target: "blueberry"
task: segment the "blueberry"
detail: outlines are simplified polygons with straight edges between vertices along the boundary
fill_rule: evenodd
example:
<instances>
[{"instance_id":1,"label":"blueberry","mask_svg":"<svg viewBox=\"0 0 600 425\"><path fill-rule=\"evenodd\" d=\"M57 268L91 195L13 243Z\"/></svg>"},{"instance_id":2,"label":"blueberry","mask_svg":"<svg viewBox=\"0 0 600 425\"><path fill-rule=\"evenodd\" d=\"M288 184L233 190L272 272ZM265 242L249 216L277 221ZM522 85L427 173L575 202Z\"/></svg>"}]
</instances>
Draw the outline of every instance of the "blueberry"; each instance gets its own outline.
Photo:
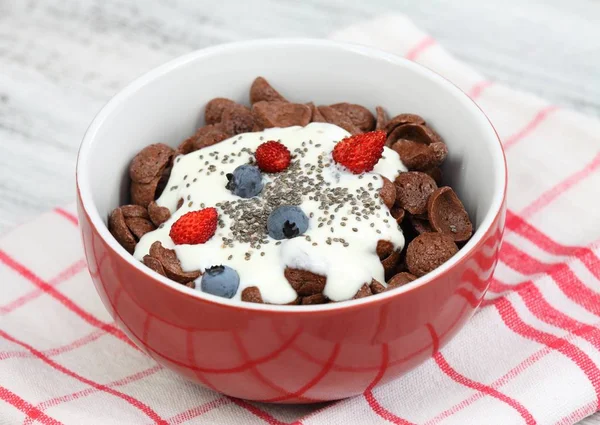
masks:
<instances>
[{"instance_id":1,"label":"blueberry","mask_svg":"<svg viewBox=\"0 0 600 425\"><path fill-rule=\"evenodd\" d=\"M260 171L257 167L246 164L237 167L233 172L226 175L228 181L226 188L234 194L243 198L251 198L257 195L262 191L263 187L262 175Z\"/></svg>"},{"instance_id":2,"label":"blueberry","mask_svg":"<svg viewBox=\"0 0 600 425\"><path fill-rule=\"evenodd\" d=\"M236 293L238 289L240 280L237 272L230 267L220 265L207 268L201 278L201 291L214 295L227 298L232 298Z\"/></svg>"},{"instance_id":3,"label":"blueberry","mask_svg":"<svg viewBox=\"0 0 600 425\"><path fill-rule=\"evenodd\" d=\"M273 211L268 218L267 225L268 234L273 238L277 240L288 239L304 234L308 228L309 219L299 207L295 206L281 206Z\"/></svg>"}]
</instances>

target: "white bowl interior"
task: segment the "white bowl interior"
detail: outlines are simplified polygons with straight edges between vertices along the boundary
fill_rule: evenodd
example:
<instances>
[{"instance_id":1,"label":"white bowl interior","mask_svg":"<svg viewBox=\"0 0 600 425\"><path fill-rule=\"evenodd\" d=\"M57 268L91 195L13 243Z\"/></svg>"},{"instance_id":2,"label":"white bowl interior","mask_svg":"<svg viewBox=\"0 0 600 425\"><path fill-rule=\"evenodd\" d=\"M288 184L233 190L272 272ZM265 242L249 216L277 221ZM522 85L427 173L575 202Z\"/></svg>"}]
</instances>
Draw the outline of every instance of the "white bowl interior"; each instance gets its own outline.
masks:
<instances>
[{"instance_id":1,"label":"white bowl interior","mask_svg":"<svg viewBox=\"0 0 600 425\"><path fill-rule=\"evenodd\" d=\"M126 201L128 189L127 177L129 163L136 153L149 144L160 142L175 146L191 135L202 122L205 103L215 97L226 97L247 104L249 87L255 76L262 75L289 100L299 102L314 101L317 105L344 102L358 103L374 110L377 105L383 106L390 116L408 112L421 115L448 143L449 155L443 169L445 181L455 189L478 229L489 225L500 208L504 191L505 173L504 157L495 132L484 114L464 93L440 76L407 60L372 49L326 41L312 40L260 40L219 46L195 52L164 65L139 78L118 95L99 113L87 133L81 148L78 165L78 181L83 201L94 222L102 227L112 209ZM469 244L474 244L482 232L477 232ZM101 233L108 240L112 239L107 230ZM447 263L460 260L460 253Z\"/></svg>"}]
</instances>

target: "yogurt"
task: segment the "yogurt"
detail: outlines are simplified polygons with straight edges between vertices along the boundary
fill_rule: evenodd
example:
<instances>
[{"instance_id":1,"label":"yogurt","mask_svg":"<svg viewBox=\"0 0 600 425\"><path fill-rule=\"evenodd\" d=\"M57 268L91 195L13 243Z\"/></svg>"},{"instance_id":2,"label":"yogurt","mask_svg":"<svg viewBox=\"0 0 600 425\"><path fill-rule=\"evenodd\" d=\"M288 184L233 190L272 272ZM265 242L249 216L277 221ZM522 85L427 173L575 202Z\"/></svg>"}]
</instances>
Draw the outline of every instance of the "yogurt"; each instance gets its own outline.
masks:
<instances>
[{"instance_id":1,"label":"yogurt","mask_svg":"<svg viewBox=\"0 0 600 425\"><path fill-rule=\"evenodd\" d=\"M307 270L328 277L323 294L335 302L352 298L362 285L375 279L385 285L383 268L376 253L378 240L389 240L397 250L404 247L404 235L379 196L383 176L393 181L400 172L406 171L397 153L386 147L381 158L372 172L355 175L336 165L330 156L336 143L349 135L344 129L328 123L312 123L304 127L273 128L258 132L241 134L214 145L176 158L168 183L157 204L168 208L173 215L161 227L144 235L136 246L134 257L141 261L155 241L160 241L164 247L174 249L184 271L201 270L217 265L228 265L236 270L240 278L240 286L233 299L239 301L243 288L257 286L265 303L282 304L292 302L298 296L284 276L285 267ZM240 165L254 161L253 153L260 144L270 140L278 140L292 152L291 166L282 173L263 174L265 188L256 198L243 199L226 190L227 175ZM175 245L168 234L172 225L181 215L207 207L215 207L219 213L219 225L214 236L203 245ZM265 223L269 213L279 205L298 205L309 218L309 228L302 236L278 241L268 236Z\"/></svg>"}]
</instances>

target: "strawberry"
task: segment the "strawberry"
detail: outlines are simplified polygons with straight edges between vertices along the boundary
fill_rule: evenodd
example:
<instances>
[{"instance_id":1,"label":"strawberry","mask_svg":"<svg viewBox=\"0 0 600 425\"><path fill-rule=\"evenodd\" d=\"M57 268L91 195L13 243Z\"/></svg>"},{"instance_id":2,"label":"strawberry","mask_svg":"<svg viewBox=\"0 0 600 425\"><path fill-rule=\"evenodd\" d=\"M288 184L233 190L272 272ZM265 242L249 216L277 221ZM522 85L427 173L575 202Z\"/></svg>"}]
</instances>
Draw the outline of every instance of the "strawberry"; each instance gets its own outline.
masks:
<instances>
[{"instance_id":1,"label":"strawberry","mask_svg":"<svg viewBox=\"0 0 600 425\"><path fill-rule=\"evenodd\" d=\"M176 245L187 244L202 244L206 242L215 234L218 220L218 214L215 208L210 207L197 211L192 211L185 214L178 219L172 226L170 230L169 235Z\"/></svg>"},{"instance_id":2,"label":"strawberry","mask_svg":"<svg viewBox=\"0 0 600 425\"><path fill-rule=\"evenodd\" d=\"M335 162L345 167L354 174L372 171L374 167L381 157L386 140L386 131L373 131L366 133L360 134L348 137L337 143L333 151L333 158Z\"/></svg>"},{"instance_id":3,"label":"strawberry","mask_svg":"<svg viewBox=\"0 0 600 425\"><path fill-rule=\"evenodd\" d=\"M274 173L283 171L289 166L291 159L290 151L281 143L276 141L268 141L259 145L255 153L255 157L257 165L263 172Z\"/></svg>"}]
</instances>

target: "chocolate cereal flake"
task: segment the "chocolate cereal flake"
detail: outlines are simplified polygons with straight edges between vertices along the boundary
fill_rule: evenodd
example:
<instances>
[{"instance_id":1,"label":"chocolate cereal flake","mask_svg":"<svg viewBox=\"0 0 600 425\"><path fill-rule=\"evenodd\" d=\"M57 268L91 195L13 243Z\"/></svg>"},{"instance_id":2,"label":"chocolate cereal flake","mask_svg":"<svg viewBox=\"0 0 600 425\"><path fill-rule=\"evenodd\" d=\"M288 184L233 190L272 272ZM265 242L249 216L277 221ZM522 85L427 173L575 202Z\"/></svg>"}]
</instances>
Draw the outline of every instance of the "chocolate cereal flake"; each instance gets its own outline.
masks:
<instances>
[{"instance_id":1,"label":"chocolate cereal flake","mask_svg":"<svg viewBox=\"0 0 600 425\"><path fill-rule=\"evenodd\" d=\"M356 127L357 127L363 132L367 132L373 130L375 126L375 118L371 112L366 108L360 105L348 103L338 103L336 104L330 105L333 109L348 117Z\"/></svg>"},{"instance_id":2,"label":"chocolate cereal flake","mask_svg":"<svg viewBox=\"0 0 600 425\"><path fill-rule=\"evenodd\" d=\"M194 147L194 151L210 146L214 145L232 136L219 124L212 124L199 128L196 132L192 137Z\"/></svg>"},{"instance_id":3,"label":"chocolate cereal flake","mask_svg":"<svg viewBox=\"0 0 600 425\"><path fill-rule=\"evenodd\" d=\"M386 291L387 288L379 282L377 280L373 279L370 285L370 289L373 295L374 294L378 294L383 292Z\"/></svg>"},{"instance_id":4,"label":"chocolate cereal flake","mask_svg":"<svg viewBox=\"0 0 600 425\"><path fill-rule=\"evenodd\" d=\"M176 155L186 155L196 150L195 145L195 140L194 136L193 136L186 139L178 145L176 152Z\"/></svg>"},{"instance_id":5,"label":"chocolate cereal flake","mask_svg":"<svg viewBox=\"0 0 600 425\"><path fill-rule=\"evenodd\" d=\"M376 121L375 130L385 130L386 124L387 126L388 119L387 115L383 107L377 105L376 110Z\"/></svg>"},{"instance_id":6,"label":"chocolate cereal flake","mask_svg":"<svg viewBox=\"0 0 600 425\"><path fill-rule=\"evenodd\" d=\"M388 287L387 290L399 287L411 282L417 279L417 277L410 273L406 272L400 272L392 277L387 283Z\"/></svg>"},{"instance_id":7,"label":"chocolate cereal flake","mask_svg":"<svg viewBox=\"0 0 600 425\"><path fill-rule=\"evenodd\" d=\"M216 124L221 122L224 111L237 104L232 100L224 98L214 98L206 104L205 111L205 124L207 125Z\"/></svg>"},{"instance_id":8,"label":"chocolate cereal flake","mask_svg":"<svg viewBox=\"0 0 600 425\"><path fill-rule=\"evenodd\" d=\"M230 136L233 136L242 133L251 132L254 126L254 117L249 108L243 105L233 103L223 111L220 124L222 129Z\"/></svg>"},{"instance_id":9,"label":"chocolate cereal flake","mask_svg":"<svg viewBox=\"0 0 600 425\"><path fill-rule=\"evenodd\" d=\"M141 184L148 184L154 181L158 176L159 178L164 168L168 166L174 154L173 148L161 143L148 145L136 155L131 163L129 171L130 177L132 181Z\"/></svg>"},{"instance_id":10,"label":"chocolate cereal flake","mask_svg":"<svg viewBox=\"0 0 600 425\"><path fill-rule=\"evenodd\" d=\"M148 206L148 213L149 217L155 226L159 226L170 218L171 214L169 209L165 207L159 205L153 201Z\"/></svg>"},{"instance_id":11,"label":"chocolate cereal flake","mask_svg":"<svg viewBox=\"0 0 600 425\"><path fill-rule=\"evenodd\" d=\"M363 298L369 296L373 294L369 285L365 284L363 284L356 294L354 296L352 299L358 299Z\"/></svg>"},{"instance_id":12,"label":"chocolate cereal flake","mask_svg":"<svg viewBox=\"0 0 600 425\"><path fill-rule=\"evenodd\" d=\"M383 266L386 278L393 275L400 260L401 255L399 251L393 251L390 255L380 262Z\"/></svg>"},{"instance_id":13,"label":"chocolate cereal flake","mask_svg":"<svg viewBox=\"0 0 600 425\"><path fill-rule=\"evenodd\" d=\"M355 135L361 133L361 131L352 121L349 117L345 115L333 108L329 106L321 105L323 106L318 106L318 110L327 122L338 126L348 131L351 135Z\"/></svg>"},{"instance_id":14,"label":"chocolate cereal flake","mask_svg":"<svg viewBox=\"0 0 600 425\"><path fill-rule=\"evenodd\" d=\"M323 116L319 110L314 103L310 102L306 104L311 108L311 117L310 122L319 122L326 123L327 121Z\"/></svg>"},{"instance_id":15,"label":"chocolate cereal flake","mask_svg":"<svg viewBox=\"0 0 600 425\"><path fill-rule=\"evenodd\" d=\"M382 260L383 260L390 256L394 250L394 246L391 241L383 240L379 240L376 247L376 252L381 261Z\"/></svg>"},{"instance_id":16,"label":"chocolate cereal flake","mask_svg":"<svg viewBox=\"0 0 600 425\"><path fill-rule=\"evenodd\" d=\"M129 229L138 240L144 235L149 232L155 230L155 227L151 221L147 219L139 217L132 217L130 218L126 218L125 221L126 224Z\"/></svg>"},{"instance_id":17,"label":"chocolate cereal flake","mask_svg":"<svg viewBox=\"0 0 600 425\"><path fill-rule=\"evenodd\" d=\"M200 271L184 272L181 268L180 262L176 255L174 250L165 248L162 245L160 241L155 241L150 248L150 256L158 260L164 268L165 275L174 281L185 284L196 279L201 275Z\"/></svg>"},{"instance_id":18,"label":"chocolate cereal flake","mask_svg":"<svg viewBox=\"0 0 600 425\"><path fill-rule=\"evenodd\" d=\"M390 210L390 213L394 219L395 219L398 224L401 224L405 216L405 210L396 205Z\"/></svg>"},{"instance_id":19,"label":"chocolate cereal flake","mask_svg":"<svg viewBox=\"0 0 600 425\"><path fill-rule=\"evenodd\" d=\"M385 124L385 129L389 135L396 127L404 125L409 124L425 125L425 120L420 116L415 114L406 113L400 114L395 116Z\"/></svg>"},{"instance_id":20,"label":"chocolate cereal flake","mask_svg":"<svg viewBox=\"0 0 600 425\"><path fill-rule=\"evenodd\" d=\"M310 121L312 114L309 106L302 104L298 104L279 101L267 102L261 101L253 104L252 111L255 121L255 126L253 131L260 131L266 128L279 127L302 126L306 126Z\"/></svg>"},{"instance_id":21,"label":"chocolate cereal flake","mask_svg":"<svg viewBox=\"0 0 600 425\"><path fill-rule=\"evenodd\" d=\"M124 205L120 207L124 217L127 218L132 218L136 217L148 219L149 217L147 209L139 205Z\"/></svg>"},{"instance_id":22,"label":"chocolate cereal flake","mask_svg":"<svg viewBox=\"0 0 600 425\"><path fill-rule=\"evenodd\" d=\"M155 258L149 255L145 255L143 258L143 263L149 268L161 275L166 276L165 270L164 269L161 263Z\"/></svg>"},{"instance_id":23,"label":"chocolate cereal flake","mask_svg":"<svg viewBox=\"0 0 600 425\"><path fill-rule=\"evenodd\" d=\"M156 196L157 190L161 178L162 177L158 176L149 183L145 184L139 183L135 181L131 183L130 192L131 199L132 203L145 207L147 207L150 202L154 201Z\"/></svg>"},{"instance_id":24,"label":"chocolate cereal flake","mask_svg":"<svg viewBox=\"0 0 600 425\"><path fill-rule=\"evenodd\" d=\"M286 267L284 275L294 290L301 296L308 296L323 292L326 282L326 277L304 270Z\"/></svg>"},{"instance_id":25,"label":"chocolate cereal flake","mask_svg":"<svg viewBox=\"0 0 600 425\"><path fill-rule=\"evenodd\" d=\"M256 103L263 101L271 102L274 101L287 102L287 100L268 83L267 80L260 76L255 79L250 88L250 102L253 106Z\"/></svg>"},{"instance_id":26,"label":"chocolate cereal flake","mask_svg":"<svg viewBox=\"0 0 600 425\"><path fill-rule=\"evenodd\" d=\"M406 254L406 263L408 268L411 273L418 277L425 275L438 267L458 252L458 248L451 236L441 233L423 233L415 238L408 246Z\"/></svg>"},{"instance_id":27,"label":"chocolate cereal flake","mask_svg":"<svg viewBox=\"0 0 600 425\"><path fill-rule=\"evenodd\" d=\"M451 188L446 186L438 189L433 192L430 197L427 205L429 221L432 227L435 231L445 233L452 237L455 242L463 242L468 240L472 236L473 227L467 212L459 198Z\"/></svg>"},{"instance_id":28,"label":"chocolate cereal flake","mask_svg":"<svg viewBox=\"0 0 600 425\"><path fill-rule=\"evenodd\" d=\"M381 176L383 183L379 193L382 200L385 205L390 209L393 207L396 200L396 188L394 184L390 180L383 176Z\"/></svg>"},{"instance_id":29,"label":"chocolate cereal flake","mask_svg":"<svg viewBox=\"0 0 600 425\"><path fill-rule=\"evenodd\" d=\"M244 289L241 294L241 300L247 302L256 303L260 303L260 304L264 303L261 293L258 287L254 286L251 286Z\"/></svg>"},{"instance_id":30,"label":"chocolate cereal flake","mask_svg":"<svg viewBox=\"0 0 600 425\"><path fill-rule=\"evenodd\" d=\"M437 187L435 181L428 175L424 173L415 171L399 173L395 181L397 193L396 201L399 207L414 215L423 214L427 212L427 202L429 197Z\"/></svg>"},{"instance_id":31,"label":"chocolate cereal flake","mask_svg":"<svg viewBox=\"0 0 600 425\"><path fill-rule=\"evenodd\" d=\"M128 252L133 253L136 245L136 241L132 233L127 226L123 213L121 208L115 208L112 212L109 218L109 230L115 238Z\"/></svg>"},{"instance_id":32,"label":"chocolate cereal flake","mask_svg":"<svg viewBox=\"0 0 600 425\"><path fill-rule=\"evenodd\" d=\"M435 142L428 145L422 143L404 139L400 139L393 144L392 149L398 153L403 164L410 170L417 170L422 171L439 167L446 158L448 151L444 142Z\"/></svg>"},{"instance_id":33,"label":"chocolate cereal flake","mask_svg":"<svg viewBox=\"0 0 600 425\"><path fill-rule=\"evenodd\" d=\"M316 294L304 297L301 300L301 304L304 305L323 304L328 302L328 298L321 293Z\"/></svg>"},{"instance_id":34,"label":"chocolate cereal flake","mask_svg":"<svg viewBox=\"0 0 600 425\"><path fill-rule=\"evenodd\" d=\"M398 140L402 139L409 140L425 144L429 144L437 142L443 142L440 136L428 126L417 124L403 124L405 125L400 125L394 128L391 133L388 133L388 138L385 145L391 146Z\"/></svg>"},{"instance_id":35,"label":"chocolate cereal flake","mask_svg":"<svg viewBox=\"0 0 600 425\"><path fill-rule=\"evenodd\" d=\"M410 223L415 231L419 234L425 233L432 232L434 231L431 226L428 220L415 216L410 216L409 219Z\"/></svg>"}]
</instances>

